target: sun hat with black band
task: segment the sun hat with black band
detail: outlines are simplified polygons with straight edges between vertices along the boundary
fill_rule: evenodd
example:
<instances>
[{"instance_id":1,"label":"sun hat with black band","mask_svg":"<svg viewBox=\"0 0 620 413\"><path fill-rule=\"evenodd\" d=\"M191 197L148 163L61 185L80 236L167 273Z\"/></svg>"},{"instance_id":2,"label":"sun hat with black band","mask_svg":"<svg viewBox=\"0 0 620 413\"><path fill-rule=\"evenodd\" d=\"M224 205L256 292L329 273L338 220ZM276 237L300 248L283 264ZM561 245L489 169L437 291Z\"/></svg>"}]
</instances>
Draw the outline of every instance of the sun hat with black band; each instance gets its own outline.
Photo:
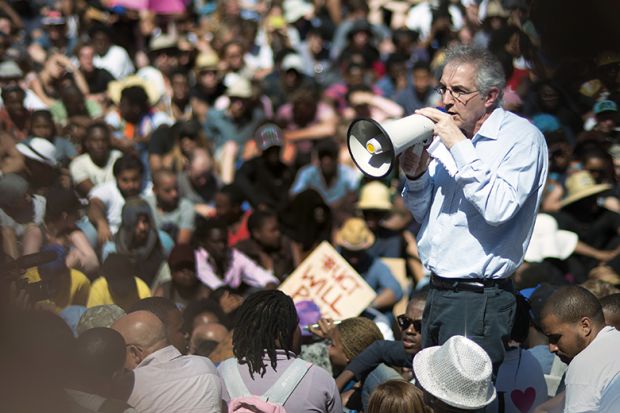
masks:
<instances>
[{"instance_id":1,"label":"sun hat with black band","mask_svg":"<svg viewBox=\"0 0 620 413\"><path fill-rule=\"evenodd\" d=\"M52 167L57 167L56 150L54 144L45 139L36 137L26 141L21 142L16 145L17 150L23 155L28 158L48 165Z\"/></svg>"},{"instance_id":2,"label":"sun hat with black band","mask_svg":"<svg viewBox=\"0 0 620 413\"><path fill-rule=\"evenodd\" d=\"M560 207L564 207L577 201L603 192L612 188L612 186L608 184L597 184L589 172L585 171L578 171L568 177L565 184L566 190L566 195L560 202Z\"/></svg>"}]
</instances>

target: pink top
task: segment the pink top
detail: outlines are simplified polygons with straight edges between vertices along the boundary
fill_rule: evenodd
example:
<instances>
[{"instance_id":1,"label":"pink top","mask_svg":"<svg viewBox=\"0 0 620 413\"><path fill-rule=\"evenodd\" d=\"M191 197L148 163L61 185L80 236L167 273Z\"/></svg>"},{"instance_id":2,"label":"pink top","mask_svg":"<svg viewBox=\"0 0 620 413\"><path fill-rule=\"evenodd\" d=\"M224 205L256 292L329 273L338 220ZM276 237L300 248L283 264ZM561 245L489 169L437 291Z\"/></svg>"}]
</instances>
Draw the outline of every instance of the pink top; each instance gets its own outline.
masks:
<instances>
[{"instance_id":1,"label":"pink top","mask_svg":"<svg viewBox=\"0 0 620 413\"><path fill-rule=\"evenodd\" d=\"M264 287L270 283L279 284L279 280L271 273L259 266L248 257L239 251L233 248L231 250L232 256L230 265L223 279L216 275L212 265L208 260L209 254L205 249L201 248L195 251L197 276L206 286L213 290L222 286L229 286L233 288L238 288L242 282L252 287Z\"/></svg>"}]
</instances>

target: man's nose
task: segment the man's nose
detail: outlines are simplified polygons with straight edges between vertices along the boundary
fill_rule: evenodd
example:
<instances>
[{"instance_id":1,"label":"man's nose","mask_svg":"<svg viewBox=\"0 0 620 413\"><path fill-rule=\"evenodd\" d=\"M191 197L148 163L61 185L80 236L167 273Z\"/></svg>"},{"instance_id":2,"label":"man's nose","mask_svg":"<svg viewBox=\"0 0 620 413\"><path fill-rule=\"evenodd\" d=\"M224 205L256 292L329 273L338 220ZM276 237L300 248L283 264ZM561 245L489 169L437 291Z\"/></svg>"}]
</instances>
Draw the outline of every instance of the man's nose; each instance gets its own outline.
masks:
<instances>
[{"instance_id":1,"label":"man's nose","mask_svg":"<svg viewBox=\"0 0 620 413\"><path fill-rule=\"evenodd\" d=\"M549 343L548 347L550 352L555 354L556 353L559 351L559 347L558 349L557 345Z\"/></svg>"}]
</instances>

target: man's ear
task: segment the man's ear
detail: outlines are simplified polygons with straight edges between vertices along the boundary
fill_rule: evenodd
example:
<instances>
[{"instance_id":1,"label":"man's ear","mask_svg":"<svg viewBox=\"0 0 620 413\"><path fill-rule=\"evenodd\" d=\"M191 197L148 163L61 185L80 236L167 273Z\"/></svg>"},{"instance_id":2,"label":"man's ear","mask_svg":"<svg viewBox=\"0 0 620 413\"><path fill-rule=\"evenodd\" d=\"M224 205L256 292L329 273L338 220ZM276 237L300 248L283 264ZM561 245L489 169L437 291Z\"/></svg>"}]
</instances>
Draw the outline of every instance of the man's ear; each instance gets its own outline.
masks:
<instances>
[{"instance_id":1,"label":"man's ear","mask_svg":"<svg viewBox=\"0 0 620 413\"><path fill-rule=\"evenodd\" d=\"M579 323L579 324L584 336L589 336L593 331L593 325L592 320L588 317L582 317Z\"/></svg>"},{"instance_id":2,"label":"man's ear","mask_svg":"<svg viewBox=\"0 0 620 413\"><path fill-rule=\"evenodd\" d=\"M127 358L129 363L135 368L135 366L139 365L144 358L143 355L144 354L142 348L136 345L128 345L127 352Z\"/></svg>"},{"instance_id":3,"label":"man's ear","mask_svg":"<svg viewBox=\"0 0 620 413\"><path fill-rule=\"evenodd\" d=\"M500 92L499 88L495 87L492 87L485 98L485 107L487 108L495 107L499 98Z\"/></svg>"}]
</instances>

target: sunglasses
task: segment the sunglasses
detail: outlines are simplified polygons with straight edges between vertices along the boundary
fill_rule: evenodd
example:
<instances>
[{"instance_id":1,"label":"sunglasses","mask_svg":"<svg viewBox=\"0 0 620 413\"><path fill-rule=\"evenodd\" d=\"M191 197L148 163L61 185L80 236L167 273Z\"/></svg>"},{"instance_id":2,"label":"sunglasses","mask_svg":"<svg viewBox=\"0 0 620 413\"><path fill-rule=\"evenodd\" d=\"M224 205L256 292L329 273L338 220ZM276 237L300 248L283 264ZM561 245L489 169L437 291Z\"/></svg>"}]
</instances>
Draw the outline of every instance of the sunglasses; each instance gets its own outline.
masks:
<instances>
[{"instance_id":1,"label":"sunglasses","mask_svg":"<svg viewBox=\"0 0 620 413\"><path fill-rule=\"evenodd\" d=\"M415 319L417 320L412 319L406 315L402 314L402 315L397 316L397 321L399 326L402 331L406 330L413 324L414 329L417 333L421 332L422 323L421 325L422 321L421 319Z\"/></svg>"}]
</instances>

